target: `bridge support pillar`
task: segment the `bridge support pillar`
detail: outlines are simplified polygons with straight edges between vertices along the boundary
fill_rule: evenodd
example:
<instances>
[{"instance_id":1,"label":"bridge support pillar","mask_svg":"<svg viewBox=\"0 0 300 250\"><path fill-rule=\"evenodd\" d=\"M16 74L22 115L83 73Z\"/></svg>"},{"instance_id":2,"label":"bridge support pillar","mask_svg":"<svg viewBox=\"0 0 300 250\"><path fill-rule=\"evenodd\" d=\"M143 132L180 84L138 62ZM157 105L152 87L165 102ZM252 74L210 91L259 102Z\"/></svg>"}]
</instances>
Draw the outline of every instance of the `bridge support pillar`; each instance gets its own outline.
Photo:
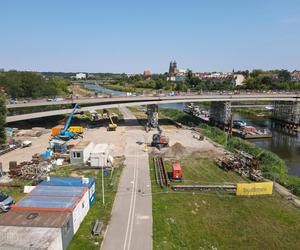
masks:
<instances>
[{"instance_id":1,"label":"bridge support pillar","mask_svg":"<svg viewBox=\"0 0 300 250\"><path fill-rule=\"evenodd\" d=\"M151 105L147 105L147 110L146 112L147 116L146 131L150 130L152 128L157 128L159 127L158 118L158 105L154 104L149 104Z\"/></svg>"},{"instance_id":2,"label":"bridge support pillar","mask_svg":"<svg viewBox=\"0 0 300 250\"><path fill-rule=\"evenodd\" d=\"M216 126L222 129L229 131L230 134L232 131L232 117L231 106L231 102L227 101L228 102L212 102L211 105L210 115L210 119L209 121L211 125Z\"/></svg>"},{"instance_id":3,"label":"bridge support pillar","mask_svg":"<svg viewBox=\"0 0 300 250\"><path fill-rule=\"evenodd\" d=\"M290 134L297 135L298 130L300 123L300 102L298 101L276 101L274 104L274 108L272 118L272 127L281 129L281 130Z\"/></svg>"}]
</instances>

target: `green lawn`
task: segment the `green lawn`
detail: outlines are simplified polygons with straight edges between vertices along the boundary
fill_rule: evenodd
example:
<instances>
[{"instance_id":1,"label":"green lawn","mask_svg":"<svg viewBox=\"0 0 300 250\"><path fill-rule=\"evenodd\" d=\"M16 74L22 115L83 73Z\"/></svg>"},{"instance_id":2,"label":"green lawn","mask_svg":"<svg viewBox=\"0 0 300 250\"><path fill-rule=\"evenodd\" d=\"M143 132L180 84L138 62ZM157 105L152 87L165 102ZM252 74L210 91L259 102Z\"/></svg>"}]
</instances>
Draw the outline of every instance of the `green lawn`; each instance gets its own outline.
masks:
<instances>
[{"instance_id":1,"label":"green lawn","mask_svg":"<svg viewBox=\"0 0 300 250\"><path fill-rule=\"evenodd\" d=\"M173 249L293 249L299 249L300 243L300 210L291 205L277 194L270 196L245 198L247 197L237 197L233 194L229 194L222 192L177 192L169 190L162 190L157 186L156 182L152 182L153 202L153 243L154 249L164 250ZM181 161L183 168L184 184L199 183L211 183L215 184L245 182L246 180L231 172L228 173L218 168L210 159L186 159ZM150 158L150 164L152 179L154 179L153 161ZM171 166L171 162L165 162L168 170Z\"/></svg>"}]
</instances>

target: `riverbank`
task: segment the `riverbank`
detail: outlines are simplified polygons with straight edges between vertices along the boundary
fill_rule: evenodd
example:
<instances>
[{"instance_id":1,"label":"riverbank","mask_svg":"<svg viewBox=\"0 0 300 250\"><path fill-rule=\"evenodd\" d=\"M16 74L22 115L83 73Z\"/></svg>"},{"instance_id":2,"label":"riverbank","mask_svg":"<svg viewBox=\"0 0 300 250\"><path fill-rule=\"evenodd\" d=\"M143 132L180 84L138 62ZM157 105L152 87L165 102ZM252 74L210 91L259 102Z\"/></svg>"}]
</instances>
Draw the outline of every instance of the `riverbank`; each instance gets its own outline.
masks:
<instances>
[{"instance_id":1,"label":"riverbank","mask_svg":"<svg viewBox=\"0 0 300 250\"><path fill-rule=\"evenodd\" d=\"M191 126L191 125L196 126L200 128L203 135L211 139L217 143L223 146L230 151L241 150L249 153L255 157L260 160L263 174L264 177L275 181L281 184L289 189L292 193L296 195L300 195L300 178L295 176L288 175L287 167L284 161L275 154L267 150L261 148L250 142L241 139L236 137L227 137L227 134L223 131L217 128L209 126L205 124L200 123L198 119L186 114L182 111L171 109L160 109L160 115L164 118L168 118L180 123Z\"/></svg>"}]
</instances>

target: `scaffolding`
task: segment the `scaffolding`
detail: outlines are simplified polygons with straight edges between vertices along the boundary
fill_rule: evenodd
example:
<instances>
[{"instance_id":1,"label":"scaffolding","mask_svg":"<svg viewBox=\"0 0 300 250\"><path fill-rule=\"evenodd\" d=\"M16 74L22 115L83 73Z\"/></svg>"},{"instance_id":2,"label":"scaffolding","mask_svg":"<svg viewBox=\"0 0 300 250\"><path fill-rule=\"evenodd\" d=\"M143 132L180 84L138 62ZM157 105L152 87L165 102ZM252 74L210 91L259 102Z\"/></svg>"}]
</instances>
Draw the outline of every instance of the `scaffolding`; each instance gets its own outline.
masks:
<instances>
[{"instance_id":1,"label":"scaffolding","mask_svg":"<svg viewBox=\"0 0 300 250\"><path fill-rule=\"evenodd\" d=\"M158 120L159 122L158 115L158 105L154 104L149 104L151 105L147 105L147 112L146 110L147 117L146 130L150 130L152 128L158 128L159 126Z\"/></svg>"},{"instance_id":2,"label":"scaffolding","mask_svg":"<svg viewBox=\"0 0 300 250\"><path fill-rule=\"evenodd\" d=\"M274 103L274 107L272 119L273 121L272 126L280 129L288 133L297 134L297 131L300 124L300 102L296 101L277 101Z\"/></svg>"},{"instance_id":3,"label":"scaffolding","mask_svg":"<svg viewBox=\"0 0 300 250\"><path fill-rule=\"evenodd\" d=\"M212 102L211 105L210 115L210 119L209 121L212 125L223 128L224 129L230 129L232 124L232 117L231 106L231 102Z\"/></svg>"}]
</instances>

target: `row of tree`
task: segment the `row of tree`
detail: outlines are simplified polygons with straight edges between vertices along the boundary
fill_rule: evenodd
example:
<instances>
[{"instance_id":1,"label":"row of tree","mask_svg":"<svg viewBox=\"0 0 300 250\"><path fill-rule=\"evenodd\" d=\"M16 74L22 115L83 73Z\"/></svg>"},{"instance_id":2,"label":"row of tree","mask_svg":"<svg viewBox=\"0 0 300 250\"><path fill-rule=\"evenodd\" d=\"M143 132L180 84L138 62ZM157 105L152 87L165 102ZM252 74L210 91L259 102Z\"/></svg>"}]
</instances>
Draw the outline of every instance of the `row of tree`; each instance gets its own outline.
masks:
<instances>
[{"instance_id":1,"label":"row of tree","mask_svg":"<svg viewBox=\"0 0 300 250\"><path fill-rule=\"evenodd\" d=\"M56 96L65 95L68 93L68 89L69 81L61 79L56 77L52 78L48 78L38 73L30 72L23 72L12 71L0 73L0 88L3 88L8 96L14 98L26 97L30 98L34 98L50 96Z\"/></svg>"}]
</instances>

